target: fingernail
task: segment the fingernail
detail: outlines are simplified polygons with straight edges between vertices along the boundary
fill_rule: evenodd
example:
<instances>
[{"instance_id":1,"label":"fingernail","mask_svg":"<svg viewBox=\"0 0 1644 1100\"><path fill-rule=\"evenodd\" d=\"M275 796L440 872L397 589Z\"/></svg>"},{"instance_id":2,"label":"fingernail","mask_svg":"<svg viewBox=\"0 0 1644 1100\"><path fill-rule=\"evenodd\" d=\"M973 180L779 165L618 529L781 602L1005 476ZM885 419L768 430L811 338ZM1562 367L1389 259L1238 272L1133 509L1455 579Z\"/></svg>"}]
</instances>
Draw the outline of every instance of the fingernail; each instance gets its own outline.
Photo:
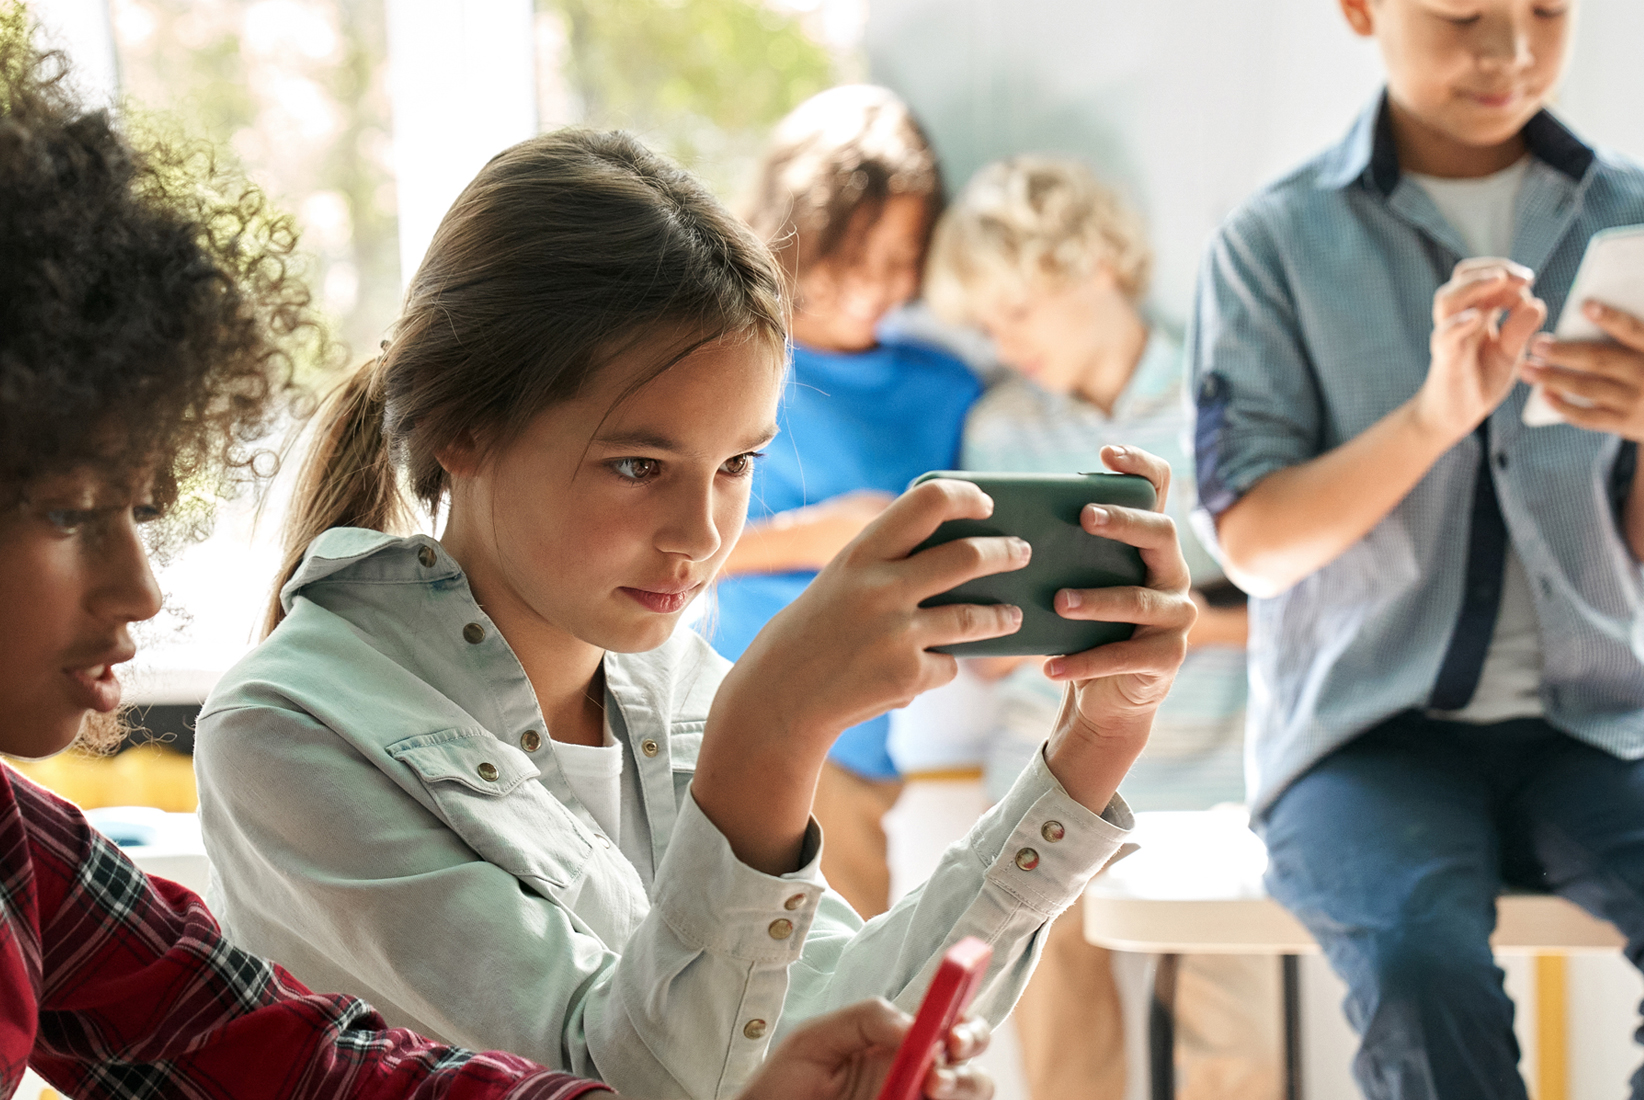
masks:
<instances>
[{"instance_id":1,"label":"fingernail","mask_svg":"<svg viewBox=\"0 0 1644 1100\"><path fill-rule=\"evenodd\" d=\"M1064 661L1059 658L1054 658L1046 662L1044 669L1045 674L1052 679L1060 678L1063 674L1064 670Z\"/></svg>"},{"instance_id":2,"label":"fingernail","mask_svg":"<svg viewBox=\"0 0 1644 1100\"><path fill-rule=\"evenodd\" d=\"M1583 311L1587 317L1596 321L1601 319L1604 315L1604 307L1594 301L1589 300L1583 304Z\"/></svg>"},{"instance_id":3,"label":"fingernail","mask_svg":"<svg viewBox=\"0 0 1644 1100\"><path fill-rule=\"evenodd\" d=\"M1537 334L1531 341L1531 351L1538 355L1543 355L1552 349L1554 341L1551 337L1545 334Z\"/></svg>"},{"instance_id":4,"label":"fingernail","mask_svg":"<svg viewBox=\"0 0 1644 1100\"><path fill-rule=\"evenodd\" d=\"M1116 457L1125 457L1129 455L1129 449L1122 445L1114 445L1111 449Z\"/></svg>"},{"instance_id":5,"label":"fingernail","mask_svg":"<svg viewBox=\"0 0 1644 1100\"><path fill-rule=\"evenodd\" d=\"M1019 627L1023 619L1023 612L1021 608L1013 605L1006 608L1006 613L1009 620L1015 627Z\"/></svg>"},{"instance_id":6,"label":"fingernail","mask_svg":"<svg viewBox=\"0 0 1644 1100\"><path fill-rule=\"evenodd\" d=\"M1093 504L1087 506L1087 514L1089 521L1092 525L1102 525L1107 523L1110 518L1110 514L1108 510L1102 507Z\"/></svg>"},{"instance_id":7,"label":"fingernail","mask_svg":"<svg viewBox=\"0 0 1644 1100\"><path fill-rule=\"evenodd\" d=\"M1063 599L1065 607L1070 610L1080 607L1082 603L1082 594L1079 590L1071 589L1063 589L1060 594Z\"/></svg>"},{"instance_id":8,"label":"fingernail","mask_svg":"<svg viewBox=\"0 0 1644 1100\"><path fill-rule=\"evenodd\" d=\"M1013 537L1011 541L1011 552L1013 560L1024 561L1031 559L1032 549L1031 544L1020 538Z\"/></svg>"}]
</instances>

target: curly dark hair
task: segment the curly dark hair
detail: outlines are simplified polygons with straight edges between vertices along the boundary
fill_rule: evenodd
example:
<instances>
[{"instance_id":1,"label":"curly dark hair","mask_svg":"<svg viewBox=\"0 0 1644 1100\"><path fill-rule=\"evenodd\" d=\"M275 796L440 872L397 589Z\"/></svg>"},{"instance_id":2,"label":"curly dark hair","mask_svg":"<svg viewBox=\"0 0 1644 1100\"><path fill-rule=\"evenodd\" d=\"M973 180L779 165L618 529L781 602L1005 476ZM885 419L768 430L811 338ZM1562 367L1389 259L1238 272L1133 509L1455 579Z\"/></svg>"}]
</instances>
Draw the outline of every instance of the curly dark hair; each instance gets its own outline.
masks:
<instances>
[{"instance_id":1,"label":"curly dark hair","mask_svg":"<svg viewBox=\"0 0 1644 1100\"><path fill-rule=\"evenodd\" d=\"M282 398L296 397L293 378L296 349L325 339L310 310L310 292L295 267L296 230L291 219L273 212L260 191L218 161L207 146L178 140L137 141L102 110L85 110L68 89L66 58L34 47L22 4L0 0L0 504L18 499L36 478L89 466L114 484L127 485L136 471L153 472L158 505L173 505L182 485L252 467L252 443L268 429Z\"/></svg>"}]
</instances>

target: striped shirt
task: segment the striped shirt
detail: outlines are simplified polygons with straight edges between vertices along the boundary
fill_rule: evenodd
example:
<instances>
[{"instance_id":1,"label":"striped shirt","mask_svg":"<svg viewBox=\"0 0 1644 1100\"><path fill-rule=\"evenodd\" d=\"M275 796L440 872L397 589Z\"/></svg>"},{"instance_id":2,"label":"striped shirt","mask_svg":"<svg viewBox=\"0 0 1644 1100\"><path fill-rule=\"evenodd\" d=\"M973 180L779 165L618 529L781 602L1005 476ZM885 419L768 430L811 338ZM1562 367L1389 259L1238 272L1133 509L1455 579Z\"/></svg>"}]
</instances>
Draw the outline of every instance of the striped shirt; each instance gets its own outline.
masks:
<instances>
[{"instance_id":1,"label":"striped shirt","mask_svg":"<svg viewBox=\"0 0 1644 1100\"><path fill-rule=\"evenodd\" d=\"M1195 445L1203 529L1266 475L1317 457L1366 430L1415 394L1428 372L1432 296L1468 247L1422 187L1401 175L1383 100L1367 108L1343 142L1252 197L1216 233L1202 267L1188 343L1196 418ZM1454 446L1380 523L1339 557L1278 596L1251 601L1251 802L1257 814L1317 760L1394 713L1427 705L1462 603L1473 486L1482 460L1476 433ZM1520 383L1490 418L1491 471L1512 545L1530 579L1543 656L1541 699L1548 721L1584 742L1626 759L1644 757L1644 624L1640 617L1641 573L1621 535L1618 512L1631 486L1637 447L1616 437L1563 425L1528 429L1520 418L1529 387ZM1536 292L1557 318L1589 237L1607 227L1644 222L1644 167L1584 145L1545 111L1522 131L1533 159L1518 194L1511 258L1537 272Z\"/></svg>"},{"instance_id":2,"label":"striped shirt","mask_svg":"<svg viewBox=\"0 0 1644 1100\"><path fill-rule=\"evenodd\" d=\"M968 470L1055 473L1102 470L1100 450L1110 444L1133 445L1168 461L1173 477L1166 510L1175 518L1196 587L1223 580L1220 567L1185 522L1194 500L1193 472L1185 441L1188 423L1184 400L1182 350L1179 342L1155 328L1140 361L1109 415L1079 397L1052 393L1014 373L992 386L969 412L960 462ZM1123 784L1126 800L1135 809L1198 809L1242 797L1242 731L1246 690L1245 653L1239 646L1200 646L1189 652L1170 693L1157 714L1148 747ZM991 791L1007 786L1043 740L1061 703L1062 687L1043 677L1038 662L1027 662L999 683L1000 730L988 747L987 776Z\"/></svg>"},{"instance_id":3,"label":"striped shirt","mask_svg":"<svg viewBox=\"0 0 1644 1100\"><path fill-rule=\"evenodd\" d=\"M64 1094L88 1100L171 1097L187 1100L346 1100L455 1097L489 1100L572 1100L605 1087L501 1053L476 1054L438 1044L403 1029L390 1029L370 1006L352 997L313 994L279 967L229 945L199 898L174 882L148 878L74 808L0 764L0 1096L12 1096L27 1064Z\"/></svg>"}]
</instances>

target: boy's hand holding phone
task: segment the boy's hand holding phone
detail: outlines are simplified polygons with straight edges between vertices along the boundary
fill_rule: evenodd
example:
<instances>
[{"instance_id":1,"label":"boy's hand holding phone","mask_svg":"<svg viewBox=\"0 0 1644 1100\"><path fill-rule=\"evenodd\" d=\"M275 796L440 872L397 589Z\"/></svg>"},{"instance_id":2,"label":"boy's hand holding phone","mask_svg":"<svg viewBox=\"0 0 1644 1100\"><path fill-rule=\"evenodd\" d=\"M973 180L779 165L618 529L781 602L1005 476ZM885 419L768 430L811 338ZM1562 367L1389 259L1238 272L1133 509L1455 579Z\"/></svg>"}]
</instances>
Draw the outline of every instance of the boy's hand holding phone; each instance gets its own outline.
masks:
<instances>
[{"instance_id":1,"label":"boy's hand holding phone","mask_svg":"<svg viewBox=\"0 0 1644 1100\"><path fill-rule=\"evenodd\" d=\"M1516 382L1528 342L1548 316L1545 304L1531 294L1534 272L1505 258L1482 257L1463 260L1455 266L1451 280L1438 289L1433 300L1433 330L1430 340L1431 360L1427 376L1413 403L1417 421L1432 434L1442 451L1468 435L1504 400Z\"/></svg>"},{"instance_id":2,"label":"boy's hand holding phone","mask_svg":"<svg viewBox=\"0 0 1644 1100\"><path fill-rule=\"evenodd\" d=\"M1542 333L1533 339L1523 373L1526 380L1543 387L1544 398L1567 423L1590 430L1611 433L1636 442L1644 442L1644 319L1592 299L1580 304L1583 315L1616 342L1562 341Z\"/></svg>"}]
</instances>

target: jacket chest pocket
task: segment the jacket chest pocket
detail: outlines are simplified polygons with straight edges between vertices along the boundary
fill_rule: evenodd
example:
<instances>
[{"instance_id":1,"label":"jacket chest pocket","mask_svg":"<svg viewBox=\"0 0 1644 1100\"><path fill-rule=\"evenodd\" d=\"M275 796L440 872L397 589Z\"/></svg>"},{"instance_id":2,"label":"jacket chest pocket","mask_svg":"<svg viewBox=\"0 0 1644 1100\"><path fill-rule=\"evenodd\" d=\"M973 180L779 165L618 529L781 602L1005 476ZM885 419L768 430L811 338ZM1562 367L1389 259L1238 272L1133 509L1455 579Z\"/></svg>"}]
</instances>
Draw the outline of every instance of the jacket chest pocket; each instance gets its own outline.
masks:
<instances>
[{"instance_id":1,"label":"jacket chest pocket","mask_svg":"<svg viewBox=\"0 0 1644 1100\"><path fill-rule=\"evenodd\" d=\"M703 737L704 720L676 723L669 731L669 742L670 763L676 808L682 805L696 769Z\"/></svg>"},{"instance_id":2,"label":"jacket chest pocket","mask_svg":"<svg viewBox=\"0 0 1644 1100\"><path fill-rule=\"evenodd\" d=\"M435 812L478 856L553 896L576 885L587 869L594 839L576 818L536 781L541 772L526 754L480 730L452 730L405 739L387 748L390 757L409 768L434 804Z\"/></svg>"}]
</instances>

